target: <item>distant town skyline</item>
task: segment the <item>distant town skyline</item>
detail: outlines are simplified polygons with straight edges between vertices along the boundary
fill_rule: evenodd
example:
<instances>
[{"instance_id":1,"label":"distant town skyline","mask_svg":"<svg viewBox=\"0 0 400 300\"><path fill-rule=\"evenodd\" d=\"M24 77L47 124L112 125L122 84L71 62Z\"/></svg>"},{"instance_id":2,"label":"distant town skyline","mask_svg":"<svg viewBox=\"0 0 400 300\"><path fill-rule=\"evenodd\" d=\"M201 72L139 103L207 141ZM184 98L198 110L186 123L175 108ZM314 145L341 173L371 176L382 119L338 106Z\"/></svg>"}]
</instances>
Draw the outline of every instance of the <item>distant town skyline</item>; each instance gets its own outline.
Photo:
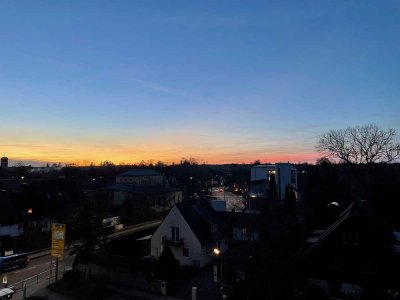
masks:
<instances>
[{"instance_id":1,"label":"distant town skyline","mask_svg":"<svg viewBox=\"0 0 400 300\"><path fill-rule=\"evenodd\" d=\"M272 162L314 162L321 155L315 151L318 136L328 130L371 123L400 132L400 3L396 1L371 1L363 2L345 1L323 2L287 1L72 1L32 1L0 1L0 137L0 153L6 153L12 165L19 161L38 166L53 162L87 164L108 160L118 164L145 161L179 162L183 157L214 164L252 162L256 160Z\"/></svg>"}]
</instances>

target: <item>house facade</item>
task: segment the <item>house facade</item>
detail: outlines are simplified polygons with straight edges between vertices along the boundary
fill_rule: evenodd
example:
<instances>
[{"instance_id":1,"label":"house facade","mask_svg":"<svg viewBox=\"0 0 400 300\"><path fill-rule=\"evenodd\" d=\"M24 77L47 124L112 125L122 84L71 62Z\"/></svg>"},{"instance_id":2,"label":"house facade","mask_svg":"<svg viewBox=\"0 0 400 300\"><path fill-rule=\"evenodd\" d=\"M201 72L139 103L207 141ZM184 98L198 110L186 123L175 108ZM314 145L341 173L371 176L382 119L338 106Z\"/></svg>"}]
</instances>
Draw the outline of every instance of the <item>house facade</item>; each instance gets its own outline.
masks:
<instances>
[{"instance_id":1,"label":"house facade","mask_svg":"<svg viewBox=\"0 0 400 300\"><path fill-rule=\"evenodd\" d=\"M116 184L128 184L138 186L157 186L166 185L167 181L164 175L149 169L133 169L131 170L117 175L116 180Z\"/></svg>"},{"instance_id":2,"label":"house facade","mask_svg":"<svg viewBox=\"0 0 400 300\"><path fill-rule=\"evenodd\" d=\"M217 214L207 202L200 205L192 203L187 203L183 202L173 207L151 238L151 255L158 259L166 245L168 245L175 257L179 261L181 265L203 267L208 264L215 258L213 254L213 249L218 248L223 253L227 250L228 246L227 241L221 231L221 225L217 218Z\"/></svg>"},{"instance_id":3,"label":"house facade","mask_svg":"<svg viewBox=\"0 0 400 300\"><path fill-rule=\"evenodd\" d=\"M127 201L131 201L134 202L135 206L142 208L150 208L157 212L163 212L169 210L176 204L182 201L183 197L182 189L171 187L167 179L164 175L148 169L133 169L129 171L116 176L116 183L105 188L105 189L109 194L110 201L115 206L121 205Z\"/></svg>"},{"instance_id":4,"label":"house facade","mask_svg":"<svg viewBox=\"0 0 400 300\"><path fill-rule=\"evenodd\" d=\"M282 202L285 197L285 189L288 185L297 190L297 169L292 164L288 163L275 163L277 164L261 165L256 165L251 168L251 178L250 197L256 198L257 197L265 197L270 183L272 175L275 179L276 188L279 198Z\"/></svg>"}]
</instances>

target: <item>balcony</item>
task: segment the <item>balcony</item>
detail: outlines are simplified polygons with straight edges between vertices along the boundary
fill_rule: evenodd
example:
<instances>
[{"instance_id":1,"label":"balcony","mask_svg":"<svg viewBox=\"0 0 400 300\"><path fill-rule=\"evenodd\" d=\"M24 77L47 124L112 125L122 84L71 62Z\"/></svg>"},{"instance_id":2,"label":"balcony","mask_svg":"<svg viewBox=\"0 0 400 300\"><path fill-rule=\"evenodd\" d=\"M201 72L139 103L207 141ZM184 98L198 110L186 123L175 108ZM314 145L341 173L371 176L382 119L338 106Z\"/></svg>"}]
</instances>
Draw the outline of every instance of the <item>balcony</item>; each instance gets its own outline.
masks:
<instances>
[{"instance_id":1,"label":"balcony","mask_svg":"<svg viewBox=\"0 0 400 300\"><path fill-rule=\"evenodd\" d=\"M180 247L184 245L184 239L182 238L178 240L174 240L170 237L166 236L163 236L162 239L162 244L167 245L173 246Z\"/></svg>"}]
</instances>

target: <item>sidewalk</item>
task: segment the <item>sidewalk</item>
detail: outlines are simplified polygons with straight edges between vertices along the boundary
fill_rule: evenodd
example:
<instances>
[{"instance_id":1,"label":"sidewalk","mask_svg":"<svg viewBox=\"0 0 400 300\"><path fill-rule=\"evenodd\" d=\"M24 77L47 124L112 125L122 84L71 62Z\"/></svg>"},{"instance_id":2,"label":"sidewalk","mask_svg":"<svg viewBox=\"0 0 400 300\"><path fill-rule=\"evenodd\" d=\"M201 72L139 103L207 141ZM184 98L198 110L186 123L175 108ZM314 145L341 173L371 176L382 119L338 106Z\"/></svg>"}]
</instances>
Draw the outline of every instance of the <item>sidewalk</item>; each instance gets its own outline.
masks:
<instances>
[{"instance_id":1,"label":"sidewalk","mask_svg":"<svg viewBox=\"0 0 400 300\"><path fill-rule=\"evenodd\" d=\"M170 296L162 296L147 292L138 290L131 288L123 286L113 285L109 285L109 286L114 292L114 294L124 296L132 297L136 297L140 299L153 300L183 300L180 298L178 298ZM111 300L114 297L110 297Z\"/></svg>"},{"instance_id":2,"label":"sidewalk","mask_svg":"<svg viewBox=\"0 0 400 300\"><path fill-rule=\"evenodd\" d=\"M34 252L27 253L28 256L30 260L34 259L50 255L50 248L48 249L43 249L36 251L32 251Z\"/></svg>"},{"instance_id":3,"label":"sidewalk","mask_svg":"<svg viewBox=\"0 0 400 300\"><path fill-rule=\"evenodd\" d=\"M121 299L117 296L122 296L122 300L123 299L160 300L181 300L183 299L170 296L162 296L143 291L141 291L127 287L112 285L108 286L114 291L113 295L107 299ZM47 300L71 300L75 299L54 292L50 290L46 287L42 287L42 288L26 296L42 297ZM17 293L13 298L13 300L22 300L22 293Z\"/></svg>"},{"instance_id":4,"label":"sidewalk","mask_svg":"<svg viewBox=\"0 0 400 300\"><path fill-rule=\"evenodd\" d=\"M47 288L42 288L44 289L39 290L31 295L29 296L41 297L45 298L47 300L73 300L73 299L60 294L56 293L52 291Z\"/></svg>"}]
</instances>

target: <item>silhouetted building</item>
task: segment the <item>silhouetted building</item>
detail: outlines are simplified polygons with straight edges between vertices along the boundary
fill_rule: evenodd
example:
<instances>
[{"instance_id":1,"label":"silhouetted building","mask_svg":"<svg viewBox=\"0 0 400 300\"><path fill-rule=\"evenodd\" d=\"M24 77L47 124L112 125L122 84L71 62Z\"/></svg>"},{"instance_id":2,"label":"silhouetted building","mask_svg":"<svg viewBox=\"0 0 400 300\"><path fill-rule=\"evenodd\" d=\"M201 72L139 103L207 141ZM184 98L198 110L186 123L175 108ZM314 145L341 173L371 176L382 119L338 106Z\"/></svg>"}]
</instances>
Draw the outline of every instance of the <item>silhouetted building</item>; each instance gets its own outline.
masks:
<instances>
[{"instance_id":1,"label":"silhouetted building","mask_svg":"<svg viewBox=\"0 0 400 300\"><path fill-rule=\"evenodd\" d=\"M0 162L1 160L1 168L8 168L8 158L4 156L5 157L1 157Z\"/></svg>"},{"instance_id":2,"label":"silhouetted building","mask_svg":"<svg viewBox=\"0 0 400 300\"><path fill-rule=\"evenodd\" d=\"M161 174L149 169L132 169L116 176L116 184L127 184L137 186L159 186L168 184L165 177Z\"/></svg>"},{"instance_id":3,"label":"silhouetted building","mask_svg":"<svg viewBox=\"0 0 400 300\"><path fill-rule=\"evenodd\" d=\"M258 241L258 232L254 226L259 223L259 215L257 214L221 211L214 210L210 202L204 199L199 200L185 201L175 205L165 218L151 238L151 254L158 259L167 244L169 246L175 258L178 259L181 265L203 267L211 262L215 259L215 255L213 251L216 247L222 254L232 246L244 242L251 242Z\"/></svg>"},{"instance_id":4,"label":"silhouetted building","mask_svg":"<svg viewBox=\"0 0 400 300\"><path fill-rule=\"evenodd\" d=\"M145 208L151 208L155 211L160 212L168 210L174 205L183 200L182 189L171 187L166 177L161 174L149 169L133 169L129 171L116 176L116 183L105 188L105 190L109 192L110 199L113 205L117 206L130 201L138 207Z\"/></svg>"},{"instance_id":5,"label":"silhouetted building","mask_svg":"<svg viewBox=\"0 0 400 300\"><path fill-rule=\"evenodd\" d=\"M285 197L285 189L288 185L297 190L297 169L292 164L288 163L275 163L277 164L263 165L256 165L251 168L251 182L256 183L257 187L255 193L253 194L257 195L261 192L258 190L260 182L270 182L271 176L275 177L276 188L278 197L282 202ZM252 195L252 191L250 191L250 196Z\"/></svg>"},{"instance_id":6,"label":"silhouetted building","mask_svg":"<svg viewBox=\"0 0 400 300\"><path fill-rule=\"evenodd\" d=\"M356 293L360 295L378 291L399 290L400 285L397 280L399 276L399 251L394 232L385 227L385 223L377 217L365 201L354 202L342 212L336 222L326 229L314 231L314 236L309 238L306 242L310 245L303 254L298 267L302 287L307 291L318 289L331 297L341 297L347 293Z\"/></svg>"}]
</instances>

